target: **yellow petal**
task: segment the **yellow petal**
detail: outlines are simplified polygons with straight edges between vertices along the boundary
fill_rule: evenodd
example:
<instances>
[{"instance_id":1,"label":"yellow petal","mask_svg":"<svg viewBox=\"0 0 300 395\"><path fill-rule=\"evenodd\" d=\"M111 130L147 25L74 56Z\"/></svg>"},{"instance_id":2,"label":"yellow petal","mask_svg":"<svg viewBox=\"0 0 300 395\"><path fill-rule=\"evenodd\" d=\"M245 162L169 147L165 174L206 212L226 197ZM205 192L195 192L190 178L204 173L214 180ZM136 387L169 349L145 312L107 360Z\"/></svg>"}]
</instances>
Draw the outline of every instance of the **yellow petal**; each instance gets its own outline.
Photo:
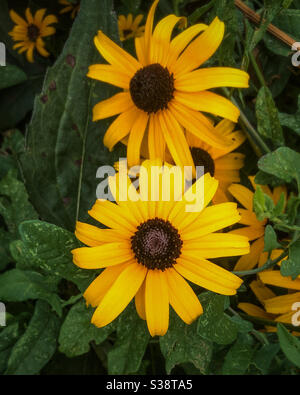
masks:
<instances>
[{"instance_id":1,"label":"yellow petal","mask_svg":"<svg viewBox=\"0 0 300 395\"><path fill-rule=\"evenodd\" d=\"M258 274L260 279L263 283L289 289L300 290L300 279L299 277L294 280L289 276L286 277L281 275L279 270L271 270L273 271L268 271L262 272Z\"/></svg>"},{"instance_id":2,"label":"yellow petal","mask_svg":"<svg viewBox=\"0 0 300 395\"><path fill-rule=\"evenodd\" d=\"M101 223L109 227L114 229L123 231L125 234L129 232L135 232L136 228L134 223L135 221L130 212L124 208L120 208L118 205L111 202L107 200L102 200L98 199L92 208L88 213L95 219Z\"/></svg>"},{"instance_id":3,"label":"yellow petal","mask_svg":"<svg viewBox=\"0 0 300 395\"><path fill-rule=\"evenodd\" d=\"M238 308L245 312L247 314L251 316L252 316L264 319L272 320L273 318L273 316L267 313L261 308L253 304L249 303L239 303L238 306Z\"/></svg>"},{"instance_id":4,"label":"yellow petal","mask_svg":"<svg viewBox=\"0 0 300 395\"><path fill-rule=\"evenodd\" d=\"M177 259L177 262L174 268L177 272L190 281L213 292L225 295L232 295L236 294L236 290L239 288L243 281L236 276L222 268L206 260L197 257L186 259L183 253L182 256Z\"/></svg>"},{"instance_id":5,"label":"yellow petal","mask_svg":"<svg viewBox=\"0 0 300 395\"><path fill-rule=\"evenodd\" d=\"M127 241L120 242L108 243L99 246L93 247L83 247L75 249L71 251L73 255L73 262L79 267L85 269L97 269L115 265L127 262L133 259L133 254L130 243Z\"/></svg>"},{"instance_id":6,"label":"yellow petal","mask_svg":"<svg viewBox=\"0 0 300 395\"><path fill-rule=\"evenodd\" d=\"M118 277L122 272L130 263L121 264L109 267L103 270L101 274L91 283L82 296L85 298L87 305L92 305L90 306L95 307L99 305L104 296L111 287Z\"/></svg>"},{"instance_id":7,"label":"yellow petal","mask_svg":"<svg viewBox=\"0 0 300 395\"><path fill-rule=\"evenodd\" d=\"M254 280L250 283L250 287L253 292L259 301L263 304L267 301L265 300L268 299L272 298L276 296L272 290L271 290L267 287L259 280Z\"/></svg>"},{"instance_id":8,"label":"yellow petal","mask_svg":"<svg viewBox=\"0 0 300 395\"><path fill-rule=\"evenodd\" d=\"M153 26L154 16L155 11L159 0L155 0L152 4L148 14L145 26L145 32L143 38L142 36L143 41L144 41L142 46L143 48L144 53L145 65L150 63L151 43Z\"/></svg>"},{"instance_id":9,"label":"yellow petal","mask_svg":"<svg viewBox=\"0 0 300 395\"><path fill-rule=\"evenodd\" d=\"M138 61L107 37L102 31L98 31L98 35L95 37L94 42L98 50L103 57L111 64L115 67L121 70L121 72L127 75L131 78L135 74L138 69L142 68L142 65Z\"/></svg>"},{"instance_id":10,"label":"yellow petal","mask_svg":"<svg viewBox=\"0 0 300 395\"><path fill-rule=\"evenodd\" d=\"M151 41L151 50L150 59L151 63L158 63L165 67L167 62L171 35L174 28L177 23L185 19L186 18L178 17L175 15L169 15L162 19L155 27Z\"/></svg>"},{"instance_id":11,"label":"yellow petal","mask_svg":"<svg viewBox=\"0 0 300 395\"><path fill-rule=\"evenodd\" d=\"M190 324L202 314L203 310L200 302L198 298L192 289L189 285L177 271L172 268L165 270L169 289L169 299L171 305L175 311L186 324Z\"/></svg>"},{"instance_id":12,"label":"yellow petal","mask_svg":"<svg viewBox=\"0 0 300 395\"><path fill-rule=\"evenodd\" d=\"M176 78L175 83L175 89L186 92L193 92L202 91L214 88L222 87L226 87L247 88L249 85L249 75L245 72L241 70L232 68L224 67L210 67L208 68L204 68L184 74Z\"/></svg>"},{"instance_id":13,"label":"yellow petal","mask_svg":"<svg viewBox=\"0 0 300 395\"><path fill-rule=\"evenodd\" d=\"M109 324L111 322L124 310L138 291L144 280L147 273L147 269L141 265L133 262L121 273L105 295L100 304L97 308L92 318L92 323L98 327L102 327Z\"/></svg>"},{"instance_id":14,"label":"yellow petal","mask_svg":"<svg viewBox=\"0 0 300 395\"><path fill-rule=\"evenodd\" d=\"M237 201L247 209L251 211L253 210L253 201L254 193L244 186L242 185L236 184L232 184L228 189L230 193L234 196Z\"/></svg>"},{"instance_id":15,"label":"yellow petal","mask_svg":"<svg viewBox=\"0 0 300 395\"><path fill-rule=\"evenodd\" d=\"M277 295L273 294L273 297L268 299L264 301L266 311L273 314L278 314L291 313L292 311L292 307L294 303L300 302L300 292L279 296L275 296Z\"/></svg>"},{"instance_id":16,"label":"yellow petal","mask_svg":"<svg viewBox=\"0 0 300 395\"><path fill-rule=\"evenodd\" d=\"M232 225L239 221L239 215L235 203L228 202L205 208L200 214L196 220L187 226L182 225L181 232L181 237L183 241L198 238L202 236L222 229Z\"/></svg>"},{"instance_id":17,"label":"yellow petal","mask_svg":"<svg viewBox=\"0 0 300 395\"><path fill-rule=\"evenodd\" d=\"M111 151L116 144L128 135L132 128L134 124L139 113L137 109L135 107L119 115L111 124L107 130L104 136L103 142L106 147Z\"/></svg>"},{"instance_id":18,"label":"yellow petal","mask_svg":"<svg viewBox=\"0 0 300 395\"><path fill-rule=\"evenodd\" d=\"M169 323L169 298L168 285L165 273L159 270L149 270L147 274L145 288L145 302L147 325L151 336L156 336L154 335L163 336L167 332Z\"/></svg>"},{"instance_id":19,"label":"yellow petal","mask_svg":"<svg viewBox=\"0 0 300 395\"><path fill-rule=\"evenodd\" d=\"M25 20L18 15L14 10L10 10L9 13L10 17L13 21L14 22L18 25L20 25L27 28L28 24Z\"/></svg>"},{"instance_id":20,"label":"yellow petal","mask_svg":"<svg viewBox=\"0 0 300 395\"><path fill-rule=\"evenodd\" d=\"M128 90L129 88L130 77L126 74L121 72L118 68L110 65L99 64L95 64L90 66L87 76L94 79L101 81L106 82L121 88Z\"/></svg>"},{"instance_id":21,"label":"yellow petal","mask_svg":"<svg viewBox=\"0 0 300 395\"><path fill-rule=\"evenodd\" d=\"M146 320L145 300L145 279L143 283L135 296L135 302L136 310L138 314L141 319Z\"/></svg>"},{"instance_id":22,"label":"yellow petal","mask_svg":"<svg viewBox=\"0 0 300 395\"><path fill-rule=\"evenodd\" d=\"M169 103L169 108L172 113L179 123L181 125L187 130L201 140L211 145L211 146L223 149L227 146L231 145L231 141L226 139L225 140L223 136L219 136L217 132L211 123L207 119L204 115L196 111L191 109L180 103L175 100Z\"/></svg>"},{"instance_id":23,"label":"yellow petal","mask_svg":"<svg viewBox=\"0 0 300 395\"><path fill-rule=\"evenodd\" d=\"M106 229L101 229L95 226L89 224L83 223L78 221L76 224L76 228L75 233L76 237L82 242L90 247L98 246L104 243L110 243L126 239L126 235L118 230Z\"/></svg>"},{"instance_id":24,"label":"yellow petal","mask_svg":"<svg viewBox=\"0 0 300 395\"><path fill-rule=\"evenodd\" d=\"M195 169L194 164L189 147L188 145L182 129L180 125L176 120L170 111L165 110L157 115L160 127L160 131L161 130L169 150L173 158L176 165L181 167L188 166L192 167L192 172L195 177Z\"/></svg>"},{"instance_id":25,"label":"yellow petal","mask_svg":"<svg viewBox=\"0 0 300 395\"><path fill-rule=\"evenodd\" d=\"M183 52L178 59L174 67L174 74L176 79L180 76L185 74L190 71L200 66L213 55L221 43L224 33L224 23L220 21L217 16L213 21L203 33L190 44Z\"/></svg>"},{"instance_id":26,"label":"yellow petal","mask_svg":"<svg viewBox=\"0 0 300 395\"><path fill-rule=\"evenodd\" d=\"M177 58L189 43L189 42L193 40L198 34L207 29L208 26L204 24L197 24L190 27L181 33L176 36L171 42L170 46L168 60L166 66L171 70L169 71L173 72L173 67Z\"/></svg>"},{"instance_id":27,"label":"yellow petal","mask_svg":"<svg viewBox=\"0 0 300 395\"><path fill-rule=\"evenodd\" d=\"M140 164L140 154L141 146L144 135L147 125L149 117L147 113L143 111L139 111L138 116L133 125L129 135L127 154L128 166L129 168Z\"/></svg>"},{"instance_id":28,"label":"yellow petal","mask_svg":"<svg viewBox=\"0 0 300 395\"><path fill-rule=\"evenodd\" d=\"M222 233L211 233L213 234L206 235L196 240L186 241L182 249L182 253L188 253L188 251L197 253L200 257L207 258L216 258L221 257L243 255L249 253L249 246L248 239L242 236Z\"/></svg>"},{"instance_id":29,"label":"yellow petal","mask_svg":"<svg viewBox=\"0 0 300 395\"><path fill-rule=\"evenodd\" d=\"M93 109L93 121L97 121L101 119L107 118L127 111L133 108L134 106L133 102L132 102L130 94L127 92L121 92L116 94L110 98L102 101L95 105Z\"/></svg>"},{"instance_id":30,"label":"yellow petal","mask_svg":"<svg viewBox=\"0 0 300 395\"><path fill-rule=\"evenodd\" d=\"M257 264L262 253L264 248L264 241L263 237L257 240L251 244L249 253L239 258L234 268L235 271L239 271L250 270L254 268Z\"/></svg>"},{"instance_id":31,"label":"yellow petal","mask_svg":"<svg viewBox=\"0 0 300 395\"><path fill-rule=\"evenodd\" d=\"M185 92L175 91L174 96L177 101L194 110L207 112L230 120L234 122L237 122L240 112L238 108L234 105L227 99L221 96L211 92L206 91L200 92Z\"/></svg>"}]
</instances>

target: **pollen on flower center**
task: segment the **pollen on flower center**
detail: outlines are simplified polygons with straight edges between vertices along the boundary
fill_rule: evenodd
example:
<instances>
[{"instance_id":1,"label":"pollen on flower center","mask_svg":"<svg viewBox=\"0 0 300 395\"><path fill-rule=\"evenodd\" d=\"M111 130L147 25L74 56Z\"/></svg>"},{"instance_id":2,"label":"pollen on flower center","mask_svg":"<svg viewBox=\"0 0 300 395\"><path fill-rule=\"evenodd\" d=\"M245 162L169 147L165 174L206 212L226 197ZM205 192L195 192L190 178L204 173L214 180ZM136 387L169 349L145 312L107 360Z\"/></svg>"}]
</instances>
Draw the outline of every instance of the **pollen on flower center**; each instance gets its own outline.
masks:
<instances>
[{"instance_id":1,"label":"pollen on flower center","mask_svg":"<svg viewBox=\"0 0 300 395\"><path fill-rule=\"evenodd\" d=\"M173 97L174 89L174 81L173 74L169 73L168 69L163 67L160 64L156 63L144 67L138 70L131 80L130 83L130 92L132 100L138 108L150 114L167 108L170 101Z\"/></svg>"},{"instance_id":2,"label":"pollen on flower center","mask_svg":"<svg viewBox=\"0 0 300 395\"><path fill-rule=\"evenodd\" d=\"M203 166L204 168L204 173L209 173L213 178L215 171L215 166L214 161L211 156L208 152L200 148L196 147L192 147L191 149L191 153L195 166Z\"/></svg>"},{"instance_id":3,"label":"pollen on flower center","mask_svg":"<svg viewBox=\"0 0 300 395\"><path fill-rule=\"evenodd\" d=\"M32 24L30 24L27 29L27 31L28 37L30 41L35 42L38 38L40 34L40 30L36 25Z\"/></svg>"},{"instance_id":4,"label":"pollen on flower center","mask_svg":"<svg viewBox=\"0 0 300 395\"><path fill-rule=\"evenodd\" d=\"M170 222L157 218L150 219L138 226L138 229L131 239L131 243L132 249L138 262L151 270L158 269L162 271L176 264L176 260L181 254L182 241L178 232L178 230L173 227Z\"/></svg>"}]
</instances>

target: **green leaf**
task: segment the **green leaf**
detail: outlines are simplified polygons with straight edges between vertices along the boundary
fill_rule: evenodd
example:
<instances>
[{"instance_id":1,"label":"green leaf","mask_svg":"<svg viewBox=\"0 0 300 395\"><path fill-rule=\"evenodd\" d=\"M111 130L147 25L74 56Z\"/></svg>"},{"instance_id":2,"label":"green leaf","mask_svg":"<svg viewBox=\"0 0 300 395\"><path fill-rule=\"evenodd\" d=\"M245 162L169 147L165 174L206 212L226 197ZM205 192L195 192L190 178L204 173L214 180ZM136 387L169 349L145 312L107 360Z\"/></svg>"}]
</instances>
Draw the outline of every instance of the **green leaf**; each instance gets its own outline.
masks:
<instances>
[{"instance_id":1,"label":"green leaf","mask_svg":"<svg viewBox=\"0 0 300 395\"><path fill-rule=\"evenodd\" d=\"M300 9L288 9L289 10L282 10L278 16L274 19L273 24L287 34L293 38L295 42L300 42L300 30L299 25ZM276 38L272 34L268 33L264 37L264 42L267 46L268 50L278 55L286 57L290 57L292 52L290 47ZM294 5L295 8L298 6Z\"/></svg>"},{"instance_id":2,"label":"green leaf","mask_svg":"<svg viewBox=\"0 0 300 395\"><path fill-rule=\"evenodd\" d=\"M6 65L8 66L4 66L0 67L0 90L6 88L16 85L23 82L27 79L27 75L21 69L16 66L12 65Z\"/></svg>"},{"instance_id":3,"label":"green leaf","mask_svg":"<svg viewBox=\"0 0 300 395\"><path fill-rule=\"evenodd\" d=\"M10 302L19 302L34 299L41 299L47 301L57 313L61 315L62 311L60 298L58 296L55 292L56 288L48 278L34 271L24 271L17 269L12 269L0 275L0 300Z\"/></svg>"},{"instance_id":4,"label":"green leaf","mask_svg":"<svg viewBox=\"0 0 300 395\"><path fill-rule=\"evenodd\" d=\"M121 156L117 149L111 154L103 145L103 136L112 120L97 122L92 122L92 111L95 104L111 96L117 90L109 85L91 79L86 76L90 65L105 62L101 57L94 44L94 37L99 29L115 41L119 40L117 20L113 12L113 0L81 0L80 11L74 22L69 38L61 54L55 64L47 71L42 92L40 96L36 98L32 120L28 128L26 152L20 158L27 188L30 193L30 198L42 219L74 231L76 220L78 216L82 222L88 217L87 213L96 199L96 189L99 182L96 177L97 167L104 165L111 165Z\"/></svg>"},{"instance_id":5,"label":"green leaf","mask_svg":"<svg viewBox=\"0 0 300 395\"><path fill-rule=\"evenodd\" d=\"M271 225L267 225L265 229L264 242L264 252L270 252L275 249L281 247L277 240L277 236L276 233Z\"/></svg>"},{"instance_id":6,"label":"green leaf","mask_svg":"<svg viewBox=\"0 0 300 395\"><path fill-rule=\"evenodd\" d=\"M289 252L288 259L282 262L281 264L280 271L283 276L291 276L293 280L297 278L300 274L300 240L299 240L294 243L293 243L289 249Z\"/></svg>"},{"instance_id":7,"label":"green leaf","mask_svg":"<svg viewBox=\"0 0 300 395\"><path fill-rule=\"evenodd\" d=\"M256 190L254 194L253 201L253 209L258 219L259 220L263 220L265 217L265 195L261 187L258 185Z\"/></svg>"},{"instance_id":8,"label":"green leaf","mask_svg":"<svg viewBox=\"0 0 300 395\"><path fill-rule=\"evenodd\" d=\"M300 135L300 94L298 97L298 109L296 113L295 114L279 113L279 119L282 126L286 126L297 134Z\"/></svg>"},{"instance_id":9,"label":"green leaf","mask_svg":"<svg viewBox=\"0 0 300 395\"><path fill-rule=\"evenodd\" d=\"M265 172L276 176L287 182L291 182L293 179L297 180L298 185L300 185L300 154L293 150L287 147L280 147L275 151L271 153L265 155L259 159L258 164L259 169Z\"/></svg>"},{"instance_id":10,"label":"green leaf","mask_svg":"<svg viewBox=\"0 0 300 395\"><path fill-rule=\"evenodd\" d=\"M145 322L137 315L134 304L132 302L125 310L119 318L117 324L117 340L112 349L108 353L108 374L116 375L119 374L129 374L138 372L150 338L150 335Z\"/></svg>"},{"instance_id":11,"label":"green leaf","mask_svg":"<svg viewBox=\"0 0 300 395\"><path fill-rule=\"evenodd\" d=\"M20 225L19 230L21 237L21 241L17 241L11 245L11 250L12 254L17 261L21 268L32 268L43 271L46 275L50 275L58 279L63 278L76 284L80 290L84 290L90 283L94 276L94 271L84 270L79 268L73 263L71 251L72 249L80 247L81 245L73 233L49 223L38 221L26 221Z\"/></svg>"},{"instance_id":12,"label":"green leaf","mask_svg":"<svg viewBox=\"0 0 300 395\"><path fill-rule=\"evenodd\" d=\"M115 322L102 328L98 328L90 322L93 314L93 309L86 307L84 300L81 300L70 309L61 327L59 338L59 350L70 358L84 354L88 352L90 348L90 342L94 342L96 344L100 344L105 341L110 334L115 330Z\"/></svg>"},{"instance_id":13,"label":"green leaf","mask_svg":"<svg viewBox=\"0 0 300 395\"><path fill-rule=\"evenodd\" d=\"M197 332L197 322L195 322L190 325L185 324L171 309L170 314L170 324L167 333L159 339L160 343L160 347L163 355L165 357L166 369L168 375L176 365L189 362L193 364L202 374L206 374L208 370L208 367L212 357L212 342L203 339Z\"/></svg>"},{"instance_id":14,"label":"green leaf","mask_svg":"<svg viewBox=\"0 0 300 395\"><path fill-rule=\"evenodd\" d=\"M267 138L272 141L275 146L279 146L284 145L284 141L282 129L280 123L277 109L270 90L266 87L262 87L259 91L257 96L255 108L256 108L257 123L257 127L258 131L263 137Z\"/></svg>"},{"instance_id":15,"label":"green leaf","mask_svg":"<svg viewBox=\"0 0 300 395\"><path fill-rule=\"evenodd\" d=\"M280 345L281 348L285 355L288 359L290 361L299 368L300 368L300 341L287 330L282 324L278 323L277 326L277 334L279 339Z\"/></svg>"},{"instance_id":16,"label":"green leaf","mask_svg":"<svg viewBox=\"0 0 300 395\"><path fill-rule=\"evenodd\" d=\"M261 370L262 374L266 375L269 371L269 369L273 360L277 354L280 349L280 345L278 344L265 344L257 351L256 352L254 358L253 357L253 362L257 368Z\"/></svg>"},{"instance_id":17,"label":"green leaf","mask_svg":"<svg viewBox=\"0 0 300 395\"><path fill-rule=\"evenodd\" d=\"M223 367L222 368L222 373L225 375L243 375L247 370L251 362L254 352L253 343L248 335L240 335L234 344L230 349L226 355Z\"/></svg>"},{"instance_id":18,"label":"green leaf","mask_svg":"<svg viewBox=\"0 0 300 395\"><path fill-rule=\"evenodd\" d=\"M7 362L11 353L12 348L19 336L19 323L15 322L10 325L4 328L0 331L0 373L4 372L7 366Z\"/></svg>"},{"instance_id":19,"label":"green leaf","mask_svg":"<svg viewBox=\"0 0 300 395\"><path fill-rule=\"evenodd\" d=\"M13 240L12 235L11 235L6 231L5 230L0 228L0 271L4 270L4 269L12 260L9 249L9 243Z\"/></svg>"},{"instance_id":20,"label":"green leaf","mask_svg":"<svg viewBox=\"0 0 300 395\"><path fill-rule=\"evenodd\" d=\"M14 346L8 361L8 366L5 374L10 375L33 375L39 372L47 363L55 352L60 324L59 318L51 311L50 306L46 303L39 300L36 304L34 313L25 332Z\"/></svg>"},{"instance_id":21,"label":"green leaf","mask_svg":"<svg viewBox=\"0 0 300 395\"><path fill-rule=\"evenodd\" d=\"M235 316L231 316L230 319L237 327L239 333L248 333L252 331L253 329L253 324L249 321L247 321L241 318L240 316L234 315Z\"/></svg>"},{"instance_id":22,"label":"green leaf","mask_svg":"<svg viewBox=\"0 0 300 395\"><path fill-rule=\"evenodd\" d=\"M18 233L17 228L20 223L28 219L35 219L39 217L28 200L28 196L24 184L17 179L15 170L10 170L6 176L0 181L0 213L3 217L7 225L8 229L16 238Z\"/></svg>"},{"instance_id":23,"label":"green leaf","mask_svg":"<svg viewBox=\"0 0 300 395\"><path fill-rule=\"evenodd\" d=\"M203 307L203 314L198 318L197 332L200 336L208 340L210 340L218 344L230 344L236 339L238 330L237 327L228 316L224 314L224 305L226 298L225 296L212 293L213 292L205 292L200 294L199 298Z\"/></svg>"}]
</instances>

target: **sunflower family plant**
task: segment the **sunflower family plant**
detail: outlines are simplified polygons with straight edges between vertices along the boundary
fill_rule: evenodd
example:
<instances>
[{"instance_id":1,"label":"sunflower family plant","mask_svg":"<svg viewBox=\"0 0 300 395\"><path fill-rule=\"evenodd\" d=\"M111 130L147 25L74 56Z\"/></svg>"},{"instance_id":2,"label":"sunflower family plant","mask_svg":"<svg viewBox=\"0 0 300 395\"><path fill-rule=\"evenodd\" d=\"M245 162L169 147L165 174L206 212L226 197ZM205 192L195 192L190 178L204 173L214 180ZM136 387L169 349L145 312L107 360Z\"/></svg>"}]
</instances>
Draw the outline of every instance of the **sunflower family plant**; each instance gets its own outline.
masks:
<instances>
[{"instance_id":1,"label":"sunflower family plant","mask_svg":"<svg viewBox=\"0 0 300 395\"><path fill-rule=\"evenodd\" d=\"M5 51L6 66L0 67L0 375L52 375L56 374L139 375L294 375L300 373L300 223L299 74L290 45L300 40L299 1L180 0L129 1L123 0L38 0L24 4L16 0L0 2L0 40Z\"/></svg>"}]
</instances>

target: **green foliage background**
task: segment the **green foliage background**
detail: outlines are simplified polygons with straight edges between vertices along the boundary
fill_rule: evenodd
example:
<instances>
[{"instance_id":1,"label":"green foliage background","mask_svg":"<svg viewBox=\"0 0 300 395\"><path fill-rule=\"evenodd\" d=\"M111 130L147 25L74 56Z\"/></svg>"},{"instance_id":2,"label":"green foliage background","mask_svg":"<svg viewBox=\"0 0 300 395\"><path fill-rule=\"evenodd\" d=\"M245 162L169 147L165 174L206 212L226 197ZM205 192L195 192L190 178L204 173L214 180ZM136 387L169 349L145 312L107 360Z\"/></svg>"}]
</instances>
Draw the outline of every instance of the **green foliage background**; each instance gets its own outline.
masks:
<instances>
[{"instance_id":1,"label":"green foliage background","mask_svg":"<svg viewBox=\"0 0 300 395\"><path fill-rule=\"evenodd\" d=\"M48 38L47 45L52 55L48 60L37 56L35 64L28 64L24 57L12 49L13 43L8 33L14 27L8 13L11 8L22 15L27 5L33 10L44 8L57 15L61 7L56 1L38 0L31 1L1 0L0 5L0 39L7 47L7 67L0 67L0 300L7 305L7 326L0 329L0 373L6 375L29 374L241 374L300 374L300 341L286 329L291 329L279 323L277 333L260 333L263 323L251 322L248 316L236 312L237 300L251 298L247 277L237 296L230 298L195 288L205 312L193 325L187 326L171 311L169 332L162 338L151 338L143 321L139 319L132 304L113 322L101 330L89 324L93 309L85 307L82 294L97 272L84 271L73 265L70 250L81 245L73 234L76 220L88 221L87 211L94 202L97 184L96 171L99 166L111 164L126 153L120 145L110 154L101 142L110 120L92 123L92 106L113 93L115 88L86 78L88 65L104 61L93 45L93 38L99 29L119 44L116 15L129 13L146 15L151 1L82 0L80 11L73 24L68 14L60 17L56 35ZM248 185L247 175L256 174L257 183L275 185L286 182L294 195L285 214L279 204L275 207L260 190L254 195L257 217L271 220L265 235L266 248L270 251L277 246L277 233L282 230L294 235L288 258L281 266L282 275L297 277L300 273L300 243L296 242L300 228L299 202L300 170L299 140L300 134L300 71L291 64L291 49L266 32L267 24L271 22L300 42L300 0L250 1L244 2L265 17L265 22L256 29L234 5L234 0L195 1L191 0L160 0L156 20L170 13L186 15L190 24L200 21L208 23L217 15L226 23L226 31L223 43L209 64L243 68L251 74L251 84L248 90L223 90L241 109L240 123L249 138L241 149L248 156L242 172L243 184ZM124 47L132 52L133 42L124 42ZM226 260L222 264L232 270L233 262Z\"/></svg>"}]
</instances>

